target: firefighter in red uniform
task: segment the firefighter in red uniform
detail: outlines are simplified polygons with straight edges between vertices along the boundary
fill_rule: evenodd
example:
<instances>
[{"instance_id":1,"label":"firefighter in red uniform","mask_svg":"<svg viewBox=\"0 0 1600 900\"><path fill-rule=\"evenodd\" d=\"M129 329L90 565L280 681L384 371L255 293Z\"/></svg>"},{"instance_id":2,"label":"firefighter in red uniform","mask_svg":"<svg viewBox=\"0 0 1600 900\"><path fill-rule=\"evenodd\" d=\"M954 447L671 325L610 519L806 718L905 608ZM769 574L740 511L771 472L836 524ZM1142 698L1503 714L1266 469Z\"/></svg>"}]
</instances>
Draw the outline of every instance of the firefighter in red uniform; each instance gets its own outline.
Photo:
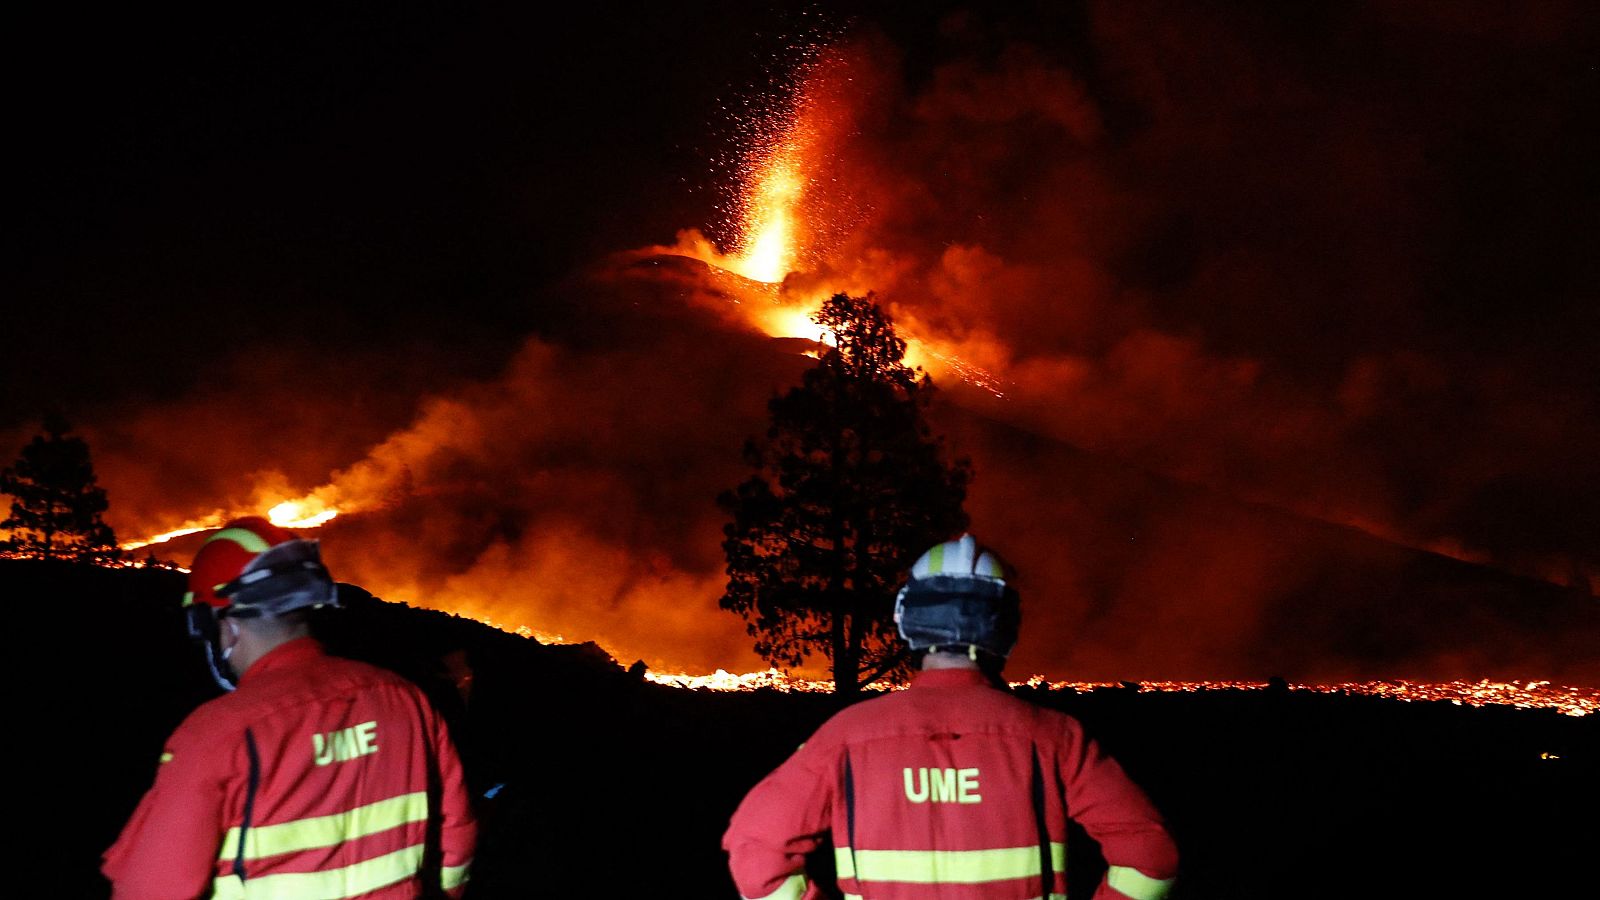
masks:
<instances>
[{"instance_id":1,"label":"firefighter in red uniform","mask_svg":"<svg viewBox=\"0 0 1600 900\"><path fill-rule=\"evenodd\" d=\"M1071 717L1027 703L994 686L995 677L1015 644L1020 618L1018 598L999 559L969 536L933 547L916 562L896 601L895 618L901 635L922 665L910 688L850 707L826 722L799 750L744 797L723 839L735 883L745 899L796 900L821 896L804 876L804 857L831 834L839 885L849 899L1031 900L1065 897L1065 840L1069 815L1099 843L1110 868L1094 900L1159 900L1167 895L1176 873L1177 850L1152 803Z\"/></svg>"},{"instance_id":2,"label":"firefighter in red uniform","mask_svg":"<svg viewBox=\"0 0 1600 900\"><path fill-rule=\"evenodd\" d=\"M238 689L198 707L168 739L153 786L104 858L103 873L112 881L116 900L186 900L190 898L407 898L461 895L473 852L476 832L459 761L442 722L418 688L393 673L358 662L327 656L308 632L308 609L336 603L334 584L321 562L318 546L256 517L233 522L210 538L195 558L185 605L192 633L203 639L218 682Z\"/></svg>"}]
</instances>

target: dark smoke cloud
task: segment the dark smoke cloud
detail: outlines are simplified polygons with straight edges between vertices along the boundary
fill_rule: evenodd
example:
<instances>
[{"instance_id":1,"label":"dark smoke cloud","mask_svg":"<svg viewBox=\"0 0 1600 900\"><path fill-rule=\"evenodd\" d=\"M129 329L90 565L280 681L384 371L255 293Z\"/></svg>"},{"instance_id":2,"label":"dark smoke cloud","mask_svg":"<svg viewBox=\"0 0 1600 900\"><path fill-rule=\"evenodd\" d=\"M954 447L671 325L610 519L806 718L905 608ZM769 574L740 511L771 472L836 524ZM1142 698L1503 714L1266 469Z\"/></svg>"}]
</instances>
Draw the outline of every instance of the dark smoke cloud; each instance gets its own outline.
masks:
<instances>
[{"instance_id":1,"label":"dark smoke cloud","mask_svg":"<svg viewBox=\"0 0 1600 900\"><path fill-rule=\"evenodd\" d=\"M1593 68L1580 64L1596 36L1580 6L1545 5L1535 14L1364 6L1292 10L1100 4L1089 17L1094 53L1071 60L970 15L950 22L952 59L912 85L880 73L875 120L844 165L857 201L875 212L846 260L870 247L895 261L877 287L909 323L965 343L965 356L1010 378L1014 400L1005 417L1176 477L1401 541L1566 582L1600 565L1600 334L1592 301L1594 278L1594 168L1581 162L1599 149L1582 110L1600 97ZM867 38L858 49L863 58L894 60Z\"/></svg>"}]
</instances>

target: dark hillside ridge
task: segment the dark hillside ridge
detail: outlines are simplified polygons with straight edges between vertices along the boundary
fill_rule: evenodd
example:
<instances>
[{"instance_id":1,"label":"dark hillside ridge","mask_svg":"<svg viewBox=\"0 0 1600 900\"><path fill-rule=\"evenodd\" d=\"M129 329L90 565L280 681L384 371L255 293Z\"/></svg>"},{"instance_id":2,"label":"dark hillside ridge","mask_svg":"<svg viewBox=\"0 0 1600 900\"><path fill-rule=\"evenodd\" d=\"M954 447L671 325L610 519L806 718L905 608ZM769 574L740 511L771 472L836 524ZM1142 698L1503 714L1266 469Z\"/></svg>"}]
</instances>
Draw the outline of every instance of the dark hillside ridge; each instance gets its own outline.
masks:
<instances>
[{"instance_id":1,"label":"dark hillside ridge","mask_svg":"<svg viewBox=\"0 0 1600 900\"><path fill-rule=\"evenodd\" d=\"M1184 855L1182 900L1245 900L1274 897L1512 897L1584 894L1592 885L1586 861L1600 836L1600 723L1540 710L1484 709L1268 690L1172 694L1116 690L1082 694L1023 690L1023 695L1078 716L1147 789L1169 818ZM450 720L481 807L484 831L470 898L623 895L645 882L659 896L735 898L718 843L728 816L744 792L840 706L831 695L698 694L641 682L591 646L548 647L462 619L352 594L349 606L318 623L332 649L392 667L423 685ZM112 570L0 560L0 587L22 617L12 639L52 649L49 654L13 647L10 681L24 698L24 735L49 735L51 751L27 756L25 779L34 794L20 857L43 881L33 896L106 897L97 861L151 780L163 738L193 706L216 693L179 620L182 576L162 571ZM1068 853L1075 899L1088 897L1103 865L1093 844L1080 834ZM481 794L502 784L493 801Z\"/></svg>"}]
</instances>

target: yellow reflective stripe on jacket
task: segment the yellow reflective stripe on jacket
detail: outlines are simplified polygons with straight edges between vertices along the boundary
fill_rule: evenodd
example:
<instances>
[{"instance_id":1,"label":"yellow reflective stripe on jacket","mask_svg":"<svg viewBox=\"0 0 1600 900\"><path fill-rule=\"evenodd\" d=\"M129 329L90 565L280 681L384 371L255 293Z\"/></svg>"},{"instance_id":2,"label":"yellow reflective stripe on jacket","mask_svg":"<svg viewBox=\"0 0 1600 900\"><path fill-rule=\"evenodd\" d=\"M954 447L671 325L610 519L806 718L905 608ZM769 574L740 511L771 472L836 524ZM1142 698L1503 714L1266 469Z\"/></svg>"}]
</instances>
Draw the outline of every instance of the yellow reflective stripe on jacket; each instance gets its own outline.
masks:
<instances>
[{"instance_id":1,"label":"yellow reflective stripe on jacket","mask_svg":"<svg viewBox=\"0 0 1600 900\"><path fill-rule=\"evenodd\" d=\"M1154 879L1133 868L1121 866L1110 866L1106 877L1109 886L1134 900L1163 900L1170 890L1175 879Z\"/></svg>"},{"instance_id":2,"label":"yellow reflective stripe on jacket","mask_svg":"<svg viewBox=\"0 0 1600 900\"><path fill-rule=\"evenodd\" d=\"M232 875L214 879L213 900L305 900L309 898L336 900L370 892L413 876L420 870L424 853L424 844L417 845L337 869L303 873L281 873L241 879Z\"/></svg>"},{"instance_id":3,"label":"yellow reflective stripe on jacket","mask_svg":"<svg viewBox=\"0 0 1600 900\"><path fill-rule=\"evenodd\" d=\"M351 840L375 834L404 824L427 820L429 809L427 794L424 790L368 804L345 812L270 825L251 826L246 839L244 859L256 859L309 849L333 846ZM239 826L227 831L218 859L232 860L238 857Z\"/></svg>"},{"instance_id":4,"label":"yellow reflective stripe on jacket","mask_svg":"<svg viewBox=\"0 0 1600 900\"><path fill-rule=\"evenodd\" d=\"M804 874L794 874L781 883L777 889L771 893L760 898L746 898L741 893L741 900L801 900L807 888L807 883Z\"/></svg>"},{"instance_id":5,"label":"yellow reflective stripe on jacket","mask_svg":"<svg viewBox=\"0 0 1600 900\"><path fill-rule=\"evenodd\" d=\"M837 876L855 878L862 881L931 884L970 884L1035 876L1040 875L1040 849L1038 845L1020 847L962 851L856 850L852 853L849 847L835 848ZM1052 841L1050 848L1053 870L1062 871L1065 863L1065 844Z\"/></svg>"},{"instance_id":6,"label":"yellow reflective stripe on jacket","mask_svg":"<svg viewBox=\"0 0 1600 900\"><path fill-rule=\"evenodd\" d=\"M441 887L445 890L450 890L460 886L469 880L472 861L468 861L458 866L445 866L441 868Z\"/></svg>"}]
</instances>

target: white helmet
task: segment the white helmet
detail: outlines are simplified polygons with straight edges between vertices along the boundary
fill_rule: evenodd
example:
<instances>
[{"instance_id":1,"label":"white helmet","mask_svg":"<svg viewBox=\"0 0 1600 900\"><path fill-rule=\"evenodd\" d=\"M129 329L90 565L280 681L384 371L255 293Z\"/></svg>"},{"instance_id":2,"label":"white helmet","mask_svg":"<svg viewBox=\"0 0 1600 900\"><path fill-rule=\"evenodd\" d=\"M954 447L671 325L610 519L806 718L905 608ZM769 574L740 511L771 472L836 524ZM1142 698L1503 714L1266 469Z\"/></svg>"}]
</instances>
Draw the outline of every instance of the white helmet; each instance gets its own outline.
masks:
<instances>
[{"instance_id":1,"label":"white helmet","mask_svg":"<svg viewBox=\"0 0 1600 900\"><path fill-rule=\"evenodd\" d=\"M967 648L969 652L982 651L1005 659L1015 646L1020 622L1020 603L1016 590L1007 582L1008 570L996 553L978 544L971 534L963 534L960 538L933 546L913 564L907 582L897 594L894 618L902 638L912 650L935 650L941 648Z\"/></svg>"}]
</instances>

